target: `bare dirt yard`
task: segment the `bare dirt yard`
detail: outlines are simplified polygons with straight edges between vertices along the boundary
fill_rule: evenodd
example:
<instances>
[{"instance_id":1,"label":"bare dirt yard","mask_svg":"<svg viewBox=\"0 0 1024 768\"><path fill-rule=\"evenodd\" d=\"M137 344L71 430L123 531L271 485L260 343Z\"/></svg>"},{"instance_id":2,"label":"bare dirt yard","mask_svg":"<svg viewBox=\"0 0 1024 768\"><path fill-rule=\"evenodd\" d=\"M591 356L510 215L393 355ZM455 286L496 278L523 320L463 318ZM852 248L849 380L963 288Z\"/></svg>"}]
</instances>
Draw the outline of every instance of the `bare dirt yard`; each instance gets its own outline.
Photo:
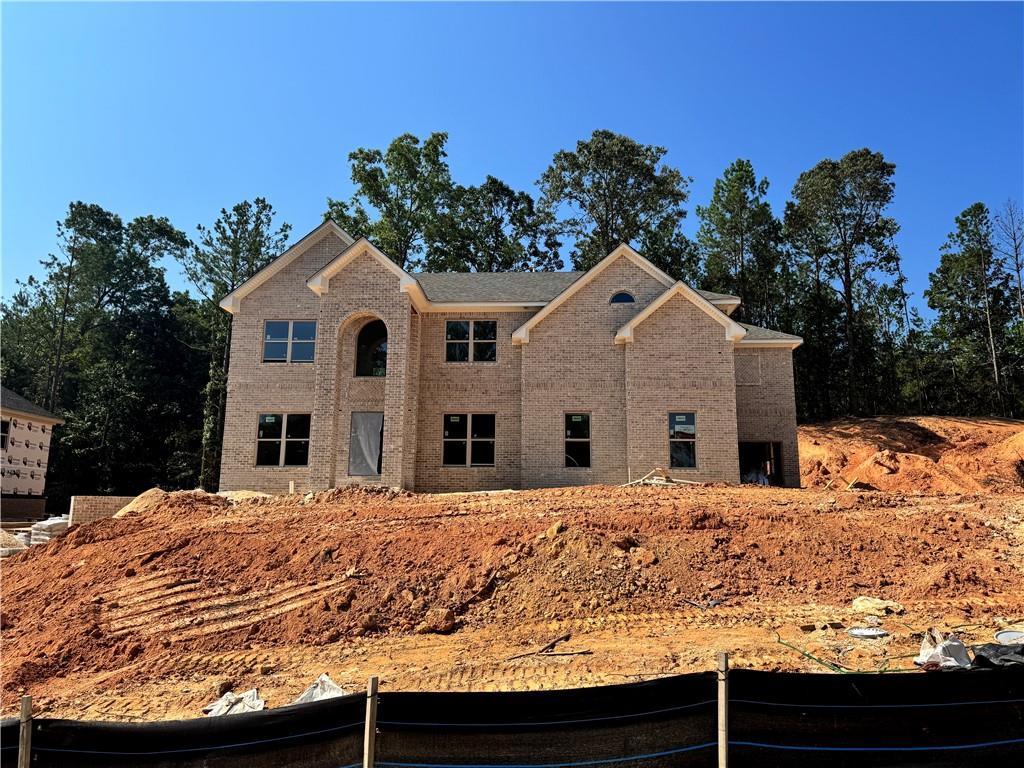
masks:
<instances>
[{"instance_id":1,"label":"bare dirt yard","mask_svg":"<svg viewBox=\"0 0 1024 768\"><path fill-rule=\"evenodd\" d=\"M713 668L715 650L731 650L733 665L759 669L824 671L818 662L781 643L780 639L824 661L859 670L908 668L927 627L958 630L966 642L990 642L994 631L1024 620L1024 422L920 418L847 421L801 429L803 490L749 486L593 487L480 494L419 495L372 489L333 490L312 496L228 499L199 492L147 493L125 516L75 528L65 537L2 561L2 712L13 714L19 694L28 691L47 716L118 720L193 718L224 689L258 688L270 707L288 704L323 671L352 691L378 673L383 690L516 690L608 684ZM889 635L881 640L855 640L846 630L866 623L850 602L862 595L897 601L905 610L877 619ZM532 653L549 642L566 636L550 655Z\"/></svg>"}]
</instances>

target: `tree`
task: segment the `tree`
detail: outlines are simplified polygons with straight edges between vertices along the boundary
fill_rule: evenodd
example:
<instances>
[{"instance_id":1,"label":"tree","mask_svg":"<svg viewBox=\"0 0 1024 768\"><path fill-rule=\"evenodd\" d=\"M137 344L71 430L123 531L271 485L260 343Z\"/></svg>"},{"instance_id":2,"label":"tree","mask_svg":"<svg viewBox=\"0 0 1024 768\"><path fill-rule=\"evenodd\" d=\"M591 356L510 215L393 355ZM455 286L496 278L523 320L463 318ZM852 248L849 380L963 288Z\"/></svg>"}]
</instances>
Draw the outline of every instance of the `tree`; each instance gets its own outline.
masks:
<instances>
[{"instance_id":1,"label":"tree","mask_svg":"<svg viewBox=\"0 0 1024 768\"><path fill-rule=\"evenodd\" d=\"M575 269L586 271L622 243L632 244L654 263L675 269L674 276L692 279L696 275L680 273L693 271L696 264L692 248L679 227L684 217L690 179L662 161L667 151L664 147L640 144L629 137L598 129L587 141L578 141L574 151L562 150L555 154L551 164L537 182L541 192L541 208L557 221L558 234L573 238L572 258Z\"/></svg>"},{"instance_id":2,"label":"tree","mask_svg":"<svg viewBox=\"0 0 1024 768\"><path fill-rule=\"evenodd\" d=\"M844 348L846 361L845 380L846 409L853 413L861 412L866 406L857 359L862 350L862 340L858 337L859 323L857 294L872 273L895 274L900 260L893 240L899 228L895 220L884 215L893 198L895 165L885 161L882 154L864 148L846 153L839 161L827 159L800 175L793 189L793 201L787 208L787 226L792 236L799 240L813 239L828 278L836 280L843 307Z\"/></svg>"},{"instance_id":3,"label":"tree","mask_svg":"<svg viewBox=\"0 0 1024 768\"><path fill-rule=\"evenodd\" d=\"M1024 280L1021 275L1024 271L1024 216L1019 205L1014 200L1007 200L1001 211L994 219L995 247L997 251L1006 261L1015 276L1018 319L1024 322Z\"/></svg>"},{"instance_id":4,"label":"tree","mask_svg":"<svg viewBox=\"0 0 1024 768\"><path fill-rule=\"evenodd\" d=\"M704 286L710 290L739 295L744 302L737 311L737 317L761 325L769 325L778 320L778 306L782 299L778 291L782 259L780 226L764 196L768 189L768 179L757 180L750 160L738 159L731 164L715 183L709 206L698 206L696 210L701 222L697 237L704 263Z\"/></svg>"},{"instance_id":5,"label":"tree","mask_svg":"<svg viewBox=\"0 0 1024 768\"><path fill-rule=\"evenodd\" d=\"M929 306L937 312L934 333L946 350L962 395L958 398L961 403L977 402L1004 414L1008 413L1004 400L1006 385L1002 376L1003 356L1013 311L1009 295L1009 277L1001 260L994 251L992 240L992 224L987 206L979 202L970 206L956 217L956 230L950 234L941 250L939 266L929 277L929 287L925 292Z\"/></svg>"},{"instance_id":6,"label":"tree","mask_svg":"<svg viewBox=\"0 0 1024 768\"><path fill-rule=\"evenodd\" d=\"M482 186L455 186L450 196L448 210L443 214L433 232L434 240L429 247L426 265L429 271L471 271L475 272L550 271L563 267L558 251L560 244L552 232L544 215L537 210L532 197L527 192L517 192L494 176L488 176Z\"/></svg>"},{"instance_id":7,"label":"tree","mask_svg":"<svg viewBox=\"0 0 1024 768\"><path fill-rule=\"evenodd\" d=\"M247 200L234 205L230 211L223 209L211 228L198 225L199 241L181 254L181 261L184 272L204 300L197 318L207 329L208 377L203 392L202 452L199 477L201 486L208 490L216 490L218 482L226 400L231 331L231 318L219 306L219 301L280 255L286 248L290 227L287 223L275 224L273 207L262 197L251 202Z\"/></svg>"},{"instance_id":8,"label":"tree","mask_svg":"<svg viewBox=\"0 0 1024 768\"><path fill-rule=\"evenodd\" d=\"M3 311L2 330L4 340L3 375L5 383L64 417L67 423L55 433L49 496L56 508L72 493L136 493L155 484L185 488L195 483L194 458L198 449L198 396L203 380L202 358L188 344L197 329L189 324L187 308L195 303L185 295L170 295L158 260L179 255L188 246L188 238L164 218L141 216L127 223L99 206L75 202L58 226L59 255L42 260L45 276L22 283Z\"/></svg>"},{"instance_id":9,"label":"tree","mask_svg":"<svg viewBox=\"0 0 1024 768\"><path fill-rule=\"evenodd\" d=\"M393 140L386 150L359 148L348 155L352 166L351 177L357 188L349 202L329 199L326 217L331 218L354 237L366 236L403 269L418 266L438 224L438 218L447 206L452 187L446 152L447 133L432 133L422 142L412 134L404 134ZM377 213L377 219L371 219L371 211Z\"/></svg>"}]
</instances>

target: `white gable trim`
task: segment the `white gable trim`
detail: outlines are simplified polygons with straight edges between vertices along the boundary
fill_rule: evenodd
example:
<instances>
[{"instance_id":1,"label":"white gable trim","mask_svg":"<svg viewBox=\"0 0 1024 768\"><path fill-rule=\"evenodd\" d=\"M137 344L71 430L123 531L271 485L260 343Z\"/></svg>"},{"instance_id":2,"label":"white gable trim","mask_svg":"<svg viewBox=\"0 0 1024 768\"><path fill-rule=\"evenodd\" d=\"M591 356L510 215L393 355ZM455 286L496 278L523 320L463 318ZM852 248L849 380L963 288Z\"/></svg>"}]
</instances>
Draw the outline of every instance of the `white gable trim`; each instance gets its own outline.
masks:
<instances>
[{"instance_id":1,"label":"white gable trim","mask_svg":"<svg viewBox=\"0 0 1024 768\"><path fill-rule=\"evenodd\" d=\"M248 295L295 260L299 256L321 241L326 234L333 233L341 239L345 248L353 244L353 238L332 220L328 220L311 231L269 264L231 292L219 302L221 308L233 314L239 310L242 299Z\"/></svg>"},{"instance_id":2,"label":"white gable trim","mask_svg":"<svg viewBox=\"0 0 1024 768\"><path fill-rule=\"evenodd\" d=\"M794 349L803 344L803 339L798 337L783 339L740 340L737 344L738 347L746 348L773 348Z\"/></svg>"},{"instance_id":3,"label":"white gable trim","mask_svg":"<svg viewBox=\"0 0 1024 768\"><path fill-rule=\"evenodd\" d=\"M726 340L735 342L741 340L747 333L743 327L731 319L693 289L679 280L627 323L616 333L615 340L616 344L630 343L634 341L634 329L662 307L666 303L675 296L682 296L690 301L724 328Z\"/></svg>"},{"instance_id":4,"label":"white gable trim","mask_svg":"<svg viewBox=\"0 0 1024 768\"><path fill-rule=\"evenodd\" d=\"M307 286L320 297L328 292L330 280L348 265L361 256L368 255L400 280L400 291L410 294L413 305L420 311L426 308L427 300L418 282L363 236L352 244L306 281Z\"/></svg>"},{"instance_id":5,"label":"white gable trim","mask_svg":"<svg viewBox=\"0 0 1024 768\"><path fill-rule=\"evenodd\" d=\"M607 267L621 257L625 257L667 287L673 284L672 278L658 268L628 245L622 244L549 302L539 312L512 333L512 343L517 345L528 343L530 330L576 293L588 284Z\"/></svg>"}]
</instances>

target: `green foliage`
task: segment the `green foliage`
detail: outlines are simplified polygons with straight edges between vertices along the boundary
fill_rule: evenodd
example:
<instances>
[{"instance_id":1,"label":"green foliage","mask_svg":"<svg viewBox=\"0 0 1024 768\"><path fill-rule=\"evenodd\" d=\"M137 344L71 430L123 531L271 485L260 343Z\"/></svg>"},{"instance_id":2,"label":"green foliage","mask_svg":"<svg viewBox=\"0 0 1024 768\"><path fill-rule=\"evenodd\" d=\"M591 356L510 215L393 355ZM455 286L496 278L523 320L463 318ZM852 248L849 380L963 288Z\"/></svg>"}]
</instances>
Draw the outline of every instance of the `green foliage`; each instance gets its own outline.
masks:
<instances>
[{"instance_id":1,"label":"green foliage","mask_svg":"<svg viewBox=\"0 0 1024 768\"><path fill-rule=\"evenodd\" d=\"M843 305L843 334L842 345L845 368L841 373L846 383L842 408L845 412L862 413L870 409L861 363L871 355L871 348L865 345L873 318L864 316L862 303L858 301L874 274L895 275L899 267L899 256L893 241L899 227L894 219L884 215L894 196L894 165L886 161L881 153L861 149L847 153L838 161L826 159L800 175L793 189L793 201L787 205L786 224L791 240L802 257L819 261L824 277L835 283Z\"/></svg>"},{"instance_id":2,"label":"green foliage","mask_svg":"<svg viewBox=\"0 0 1024 768\"><path fill-rule=\"evenodd\" d=\"M662 161L667 151L664 147L640 144L629 137L598 129L588 140L578 142L574 151L558 151L537 183L541 193L540 207L557 221L557 232L573 240L572 262L576 270L587 270L623 243L630 244L674 277L691 280L697 275L694 249L681 230L690 179Z\"/></svg>"},{"instance_id":3,"label":"green foliage","mask_svg":"<svg viewBox=\"0 0 1024 768\"><path fill-rule=\"evenodd\" d=\"M446 133L433 133L423 142L411 134L404 134L393 140L385 151L361 148L350 153L351 177L357 190L349 202L328 199L328 216L354 237L367 237L400 266L409 269L419 266L439 224L438 217L445 210L452 188L445 147L448 137ZM377 218L371 218L371 211Z\"/></svg>"},{"instance_id":4,"label":"green foliage","mask_svg":"<svg viewBox=\"0 0 1024 768\"><path fill-rule=\"evenodd\" d=\"M462 271L485 272L520 271L549 271L561 269L563 265L558 252L560 244L551 229L549 220L537 210L532 197L527 192L517 192L495 177L489 175L481 186L456 186L449 192L447 209L439 215L426 261L427 271Z\"/></svg>"},{"instance_id":5,"label":"green foliage","mask_svg":"<svg viewBox=\"0 0 1024 768\"><path fill-rule=\"evenodd\" d=\"M181 254L180 259L184 272L204 300L190 320L205 330L209 360L207 381L203 389L203 418L199 480L202 488L215 491L218 486L227 390L227 375L230 351L231 317L219 307L218 301L239 286L280 255L286 248L290 225L284 223L278 226L274 224L275 210L263 197L251 202L247 200L234 205L230 211L223 209L212 227L198 226L199 240Z\"/></svg>"},{"instance_id":6,"label":"green foliage","mask_svg":"<svg viewBox=\"0 0 1024 768\"><path fill-rule=\"evenodd\" d=\"M188 238L163 218L144 216L128 222L96 205L75 202L57 228L60 253L43 260L43 279L29 278L4 307L2 326L4 348L2 376L6 384L68 420L55 434L48 493L58 506L72 493L134 493L156 484L194 486L196 475L195 456L198 450L198 419L205 361L185 341L195 333L172 308L194 304L186 295L170 295L158 260L180 256L188 246Z\"/></svg>"},{"instance_id":7,"label":"green foliage","mask_svg":"<svg viewBox=\"0 0 1024 768\"><path fill-rule=\"evenodd\" d=\"M739 296L744 300L735 317L763 326L770 326L779 323L779 312L786 297L781 293L785 278L784 252L781 246L781 226L764 197L769 187L768 179L757 180L750 160L738 159L727 168L721 178L716 180L709 206L696 208L701 223L697 238L704 264L704 284L707 289Z\"/></svg>"},{"instance_id":8,"label":"green foliage","mask_svg":"<svg viewBox=\"0 0 1024 768\"><path fill-rule=\"evenodd\" d=\"M941 251L939 266L929 277L929 287L925 292L929 306L937 312L933 331L937 345L947 358L954 398L970 413L983 412L1006 413L1012 405L1016 388L1007 369L1007 352L1014 346L1011 324L1015 317L1009 274L1001 257L994 251L992 223L987 206L979 202L970 206L956 217L956 230L950 234Z\"/></svg>"}]
</instances>

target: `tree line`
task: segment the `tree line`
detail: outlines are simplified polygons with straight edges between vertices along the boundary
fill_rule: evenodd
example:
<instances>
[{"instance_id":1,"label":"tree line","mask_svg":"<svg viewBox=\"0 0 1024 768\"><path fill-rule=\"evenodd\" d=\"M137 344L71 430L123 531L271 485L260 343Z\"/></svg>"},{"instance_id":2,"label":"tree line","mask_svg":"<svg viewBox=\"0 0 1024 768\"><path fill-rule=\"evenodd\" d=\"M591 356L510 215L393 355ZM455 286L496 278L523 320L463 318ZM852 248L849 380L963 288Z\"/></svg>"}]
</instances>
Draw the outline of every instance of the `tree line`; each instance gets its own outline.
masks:
<instances>
[{"instance_id":1,"label":"tree line","mask_svg":"<svg viewBox=\"0 0 1024 768\"><path fill-rule=\"evenodd\" d=\"M1024 402L1024 217L1018 204L1008 200L994 214L983 202L970 203L953 222L922 297L931 311L927 319L913 306L895 240L900 226L892 215L895 167L879 152L864 148L821 161L798 176L783 210L774 212L767 199L769 184L746 159L736 159L715 182L709 201L694 208L699 224L694 240L683 232L692 180L664 161L667 150L608 131L598 131L557 154L537 181L537 196L488 175L478 186L453 181L446 154L447 134L401 135L383 149L357 149L349 155L354 193L348 200L328 199L325 214L356 237L367 236L404 269L432 271L522 271L563 269L587 270L621 243L629 243L671 276L698 287L743 297L735 319L800 335L806 341L794 354L798 412L802 421L881 413L1019 416ZM49 495L59 505L72 493L133 493L150 486L217 488L232 324L217 302L284 251L291 230L265 198L237 203L190 236L163 217L143 216L127 221L97 205L73 201L56 229L57 251L41 261L42 273L23 282L3 305L1 371L4 384L67 419L52 445ZM175 261L192 286L192 292L170 291L161 263Z\"/></svg>"}]
</instances>

